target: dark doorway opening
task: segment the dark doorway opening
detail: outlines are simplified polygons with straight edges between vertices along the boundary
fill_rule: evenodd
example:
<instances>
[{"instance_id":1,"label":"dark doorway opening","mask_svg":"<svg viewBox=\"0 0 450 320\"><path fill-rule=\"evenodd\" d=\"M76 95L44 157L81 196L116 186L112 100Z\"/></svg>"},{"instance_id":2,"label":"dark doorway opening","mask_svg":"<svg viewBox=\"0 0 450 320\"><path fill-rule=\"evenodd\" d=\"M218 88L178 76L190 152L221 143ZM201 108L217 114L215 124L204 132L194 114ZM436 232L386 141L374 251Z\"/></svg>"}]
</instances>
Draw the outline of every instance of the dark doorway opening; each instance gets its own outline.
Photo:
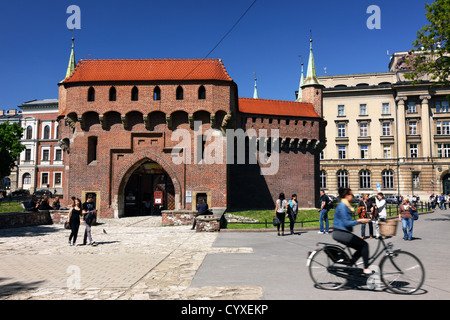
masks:
<instances>
[{"instance_id":1,"label":"dark doorway opening","mask_svg":"<svg viewBox=\"0 0 450 320\"><path fill-rule=\"evenodd\" d=\"M125 208L124 213L126 217L156 215L161 215L162 210L175 210L175 196L174 187L171 178L163 168L157 162L148 161L140 166L130 177L125 188Z\"/></svg>"}]
</instances>

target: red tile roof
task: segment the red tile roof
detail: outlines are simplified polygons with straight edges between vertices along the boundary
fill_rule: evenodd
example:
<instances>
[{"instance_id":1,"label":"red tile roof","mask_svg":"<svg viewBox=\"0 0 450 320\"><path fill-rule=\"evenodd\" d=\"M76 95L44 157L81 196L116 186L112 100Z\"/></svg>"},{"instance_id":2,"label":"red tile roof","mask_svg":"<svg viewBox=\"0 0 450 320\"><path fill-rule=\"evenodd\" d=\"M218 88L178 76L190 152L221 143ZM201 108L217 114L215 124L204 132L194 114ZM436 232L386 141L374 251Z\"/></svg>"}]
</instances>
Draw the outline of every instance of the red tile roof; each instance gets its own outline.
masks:
<instances>
[{"instance_id":1,"label":"red tile roof","mask_svg":"<svg viewBox=\"0 0 450 320\"><path fill-rule=\"evenodd\" d=\"M233 81L229 75L220 59L156 59L150 60L80 60L71 76L64 80L63 83L84 82L109 81L125 81L172 80L214 80Z\"/></svg>"},{"instance_id":2,"label":"red tile roof","mask_svg":"<svg viewBox=\"0 0 450 320\"><path fill-rule=\"evenodd\" d=\"M289 101L271 100L261 99L243 98L239 98L239 111L243 113L254 114L270 115L277 116L292 116L297 117L320 118L314 109L313 105L309 103L297 102Z\"/></svg>"}]
</instances>

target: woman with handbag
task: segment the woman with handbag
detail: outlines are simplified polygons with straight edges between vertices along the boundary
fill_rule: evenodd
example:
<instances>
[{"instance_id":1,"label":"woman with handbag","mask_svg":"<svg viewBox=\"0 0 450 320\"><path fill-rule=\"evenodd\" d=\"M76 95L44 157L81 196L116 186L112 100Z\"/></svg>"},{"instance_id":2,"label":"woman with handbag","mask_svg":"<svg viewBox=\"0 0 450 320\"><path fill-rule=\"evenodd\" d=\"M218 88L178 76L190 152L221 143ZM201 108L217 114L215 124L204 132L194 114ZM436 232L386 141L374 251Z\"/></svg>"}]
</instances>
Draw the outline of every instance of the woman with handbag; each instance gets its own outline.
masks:
<instances>
[{"instance_id":1,"label":"woman with handbag","mask_svg":"<svg viewBox=\"0 0 450 320\"><path fill-rule=\"evenodd\" d=\"M284 236L284 225L287 207L289 205L287 199L286 201L284 193L280 193L279 197L276 201L276 205L274 217L275 217L279 220L279 224L278 222L277 225L278 236L280 236L280 225L282 230L281 236Z\"/></svg>"},{"instance_id":2,"label":"woman with handbag","mask_svg":"<svg viewBox=\"0 0 450 320\"><path fill-rule=\"evenodd\" d=\"M298 211L298 204L297 195L295 194L293 194L291 198L292 199L288 201L288 205L289 204L287 208L288 210L288 215L290 222L290 233L291 235L294 234L294 228L297 215Z\"/></svg>"},{"instance_id":3,"label":"woman with handbag","mask_svg":"<svg viewBox=\"0 0 450 320\"><path fill-rule=\"evenodd\" d=\"M407 198L404 198L399 208L399 220L402 224L402 228L404 235L403 239L406 240L412 240L412 236L414 220L413 217L412 212L416 211L416 208L410 204Z\"/></svg>"},{"instance_id":4,"label":"woman with handbag","mask_svg":"<svg viewBox=\"0 0 450 320\"><path fill-rule=\"evenodd\" d=\"M71 233L69 237L69 245L71 245L76 246L76 242L80 225L80 221L82 214L82 207L81 200L79 199L75 199L73 204L69 212L68 219L71 231ZM71 241L73 237L73 243L72 245Z\"/></svg>"}]
</instances>

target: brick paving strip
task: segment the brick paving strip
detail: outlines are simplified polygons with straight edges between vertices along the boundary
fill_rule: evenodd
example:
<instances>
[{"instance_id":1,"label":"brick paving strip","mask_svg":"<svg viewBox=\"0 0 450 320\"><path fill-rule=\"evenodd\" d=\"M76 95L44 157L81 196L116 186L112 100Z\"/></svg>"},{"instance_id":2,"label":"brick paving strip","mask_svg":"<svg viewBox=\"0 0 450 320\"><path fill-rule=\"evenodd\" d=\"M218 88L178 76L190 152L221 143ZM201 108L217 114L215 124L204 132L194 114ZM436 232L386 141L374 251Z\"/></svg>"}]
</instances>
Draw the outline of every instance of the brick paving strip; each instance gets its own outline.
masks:
<instances>
[{"instance_id":1,"label":"brick paving strip","mask_svg":"<svg viewBox=\"0 0 450 320\"><path fill-rule=\"evenodd\" d=\"M196 233L188 227L160 227L160 217L142 217L117 220L103 221L92 230L94 239L99 245L95 247L87 246L70 247L67 242L70 231L64 229L60 226L44 226L15 229L0 230L0 300L196 300L203 299L222 300L260 300L263 294L261 287L191 287L191 282L207 254L222 253L252 253L252 248L216 248L212 247L218 233ZM68 289L75 271L79 272L79 289ZM84 230L83 225L80 229L78 242L82 241Z\"/></svg>"}]
</instances>

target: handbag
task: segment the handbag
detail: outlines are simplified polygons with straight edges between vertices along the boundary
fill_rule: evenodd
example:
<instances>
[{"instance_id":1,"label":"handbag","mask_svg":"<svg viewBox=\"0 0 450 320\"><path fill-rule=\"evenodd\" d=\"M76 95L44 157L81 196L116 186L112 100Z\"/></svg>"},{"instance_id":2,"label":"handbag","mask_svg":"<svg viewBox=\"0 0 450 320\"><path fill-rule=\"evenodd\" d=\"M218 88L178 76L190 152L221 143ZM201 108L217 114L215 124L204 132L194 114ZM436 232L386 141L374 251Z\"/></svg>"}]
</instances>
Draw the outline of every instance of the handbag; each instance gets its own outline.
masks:
<instances>
[{"instance_id":1,"label":"handbag","mask_svg":"<svg viewBox=\"0 0 450 320\"><path fill-rule=\"evenodd\" d=\"M412 211L414 210L410 209L410 212L414 220L418 220L419 218L419 216L417 211Z\"/></svg>"},{"instance_id":2,"label":"handbag","mask_svg":"<svg viewBox=\"0 0 450 320\"><path fill-rule=\"evenodd\" d=\"M279 226L281 223L279 219L277 218L273 218L273 225L275 226Z\"/></svg>"},{"instance_id":3,"label":"handbag","mask_svg":"<svg viewBox=\"0 0 450 320\"><path fill-rule=\"evenodd\" d=\"M64 228L67 229L71 229L70 226L69 222L66 221L64 224Z\"/></svg>"}]
</instances>

